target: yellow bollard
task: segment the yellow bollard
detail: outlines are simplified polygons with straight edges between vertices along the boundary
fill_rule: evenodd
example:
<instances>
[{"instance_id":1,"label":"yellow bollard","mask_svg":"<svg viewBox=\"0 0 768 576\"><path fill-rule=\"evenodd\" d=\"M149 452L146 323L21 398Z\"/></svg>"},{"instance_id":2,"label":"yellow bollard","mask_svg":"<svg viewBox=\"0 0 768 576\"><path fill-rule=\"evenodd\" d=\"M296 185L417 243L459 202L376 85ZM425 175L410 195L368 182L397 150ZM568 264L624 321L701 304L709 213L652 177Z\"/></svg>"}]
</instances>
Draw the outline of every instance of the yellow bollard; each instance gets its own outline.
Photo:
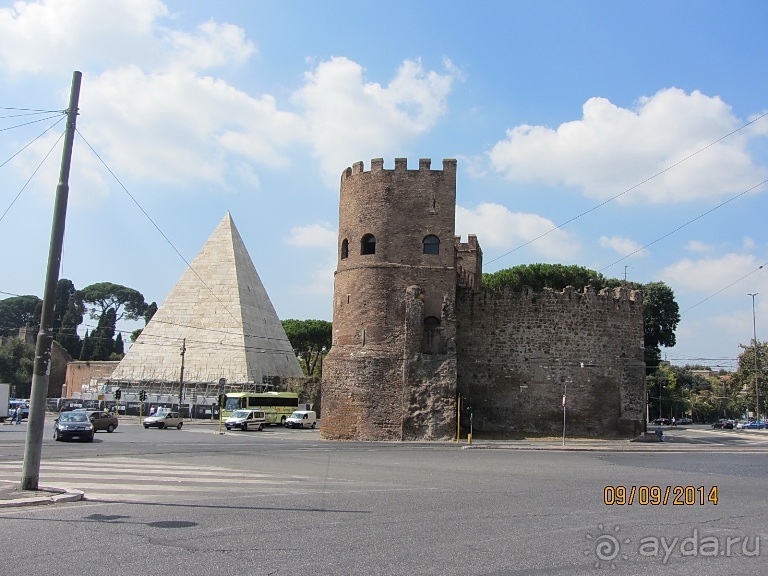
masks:
<instances>
[{"instance_id":1,"label":"yellow bollard","mask_svg":"<svg viewBox=\"0 0 768 576\"><path fill-rule=\"evenodd\" d=\"M471 444L472 442L472 435L470 432L468 435L468 444Z\"/></svg>"}]
</instances>

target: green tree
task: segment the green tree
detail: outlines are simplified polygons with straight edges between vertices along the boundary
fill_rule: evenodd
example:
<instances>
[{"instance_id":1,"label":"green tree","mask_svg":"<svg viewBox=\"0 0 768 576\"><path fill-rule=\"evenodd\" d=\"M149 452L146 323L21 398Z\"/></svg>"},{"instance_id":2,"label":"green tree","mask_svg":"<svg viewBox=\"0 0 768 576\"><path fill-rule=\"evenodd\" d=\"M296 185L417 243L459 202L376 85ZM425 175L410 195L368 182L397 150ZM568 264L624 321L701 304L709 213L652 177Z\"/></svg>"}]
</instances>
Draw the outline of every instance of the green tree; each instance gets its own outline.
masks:
<instances>
[{"instance_id":1,"label":"green tree","mask_svg":"<svg viewBox=\"0 0 768 576\"><path fill-rule=\"evenodd\" d=\"M158 309L156 302L152 302L152 303L148 305L146 310L144 314L145 326L147 325L157 311ZM139 328L131 332L130 338L131 342L135 342L140 335L143 331L143 328Z\"/></svg>"},{"instance_id":2,"label":"green tree","mask_svg":"<svg viewBox=\"0 0 768 576\"><path fill-rule=\"evenodd\" d=\"M108 309L99 319L97 327L91 334L91 338L94 342L93 360L101 361L104 360L109 360L114 351L115 345L114 337L116 330L116 312L112 309Z\"/></svg>"},{"instance_id":3,"label":"green tree","mask_svg":"<svg viewBox=\"0 0 768 576\"><path fill-rule=\"evenodd\" d=\"M90 318L98 320L97 328L90 333L92 344L85 350L90 351L92 346L92 358L84 358L81 354L80 359L108 360L114 349L114 337L117 321L122 319L131 320L136 320L147 312L148 307L142 294L135 289L112 283L104 282L90 285L76 293L77 299L83 310L89 313Z\"/></svg>"},{"instance_id":4,"label":"green tree","mask_svg":"<svg viewBox=\"0 0 768 576\"><path fill-rule=\"evenodd\" d=\"M760 405L759 409L760 417L768 416L768 380L766 376L766 362L768 358L768 343L757 341L757 373L755 369L755 346L753 341L748 345L739 344L742 351L738 358L738 369L733 375L733 387L742 392L742 411L735 416L740 416L748 411L754 412L756 407L756 383L759 390Z\"/></svg>"},{"instance_id":5,"label":"green tree","mask_svg":"<svg viewBox=\"0 0 768 576\"><path fill-rule=\"evenodd\" d=\"M515 292L521 292L527 285L535 291L541 291L545 288L560 290L570 285L580 289L589 285L599 290L607 286L607 279L598 272L574 265L550 264L535 263L537 264L522 265L492 273L483 273L483 285L495 291L500 291L507 288Z\"/></svg>"},{"instance_id":6,"label":"green tree","mask_svg":"<svg viewBox=\"0 0 768 576\"><path fill-rule=\"evenodd\" d=\"M148 307L142 294L136 290L121 285L105 282L90 285L78 292L78 296L92 319L98 319L105 315L111 309L115 315L115 322L122 319L135 320L144 315Z\"/></svg>"},{"instance_id":7,"label":"green tree","mask_svg":"<svg viewBox=\"0 0 768 576\"><path fill-rule=\"evenodd\" d=\"M61 332L64 317L68 311L70 299L76 292L75 287L72 281L68 279L63 278L58 280L56 287L54 310L53 331L55 336Z\"/></svg>"},{"instance_id":8,"label":"green tree","mask_svg":"<svg viewBox=\"0 0 768 576\"><path fill-rule=\"evenodd\" d=\"M0 346L0 382L9 383L15 387L15 396L25 398L30 397L32 375L34 358L34 347L15 337L10 337L4 345Z\"/></svg>"},{"instance_id":9,"label":"green tree","mask_svg":"<svg viewBox=\"0 0 768 576\"><path fill-rule=\"evenodd\" d=\"M0 335L7 336L17 335L19 328L28 325L37 331L39 324L42 311L42 300L36 296L32 295L25 295L6 298L0 301Z\"/></svg>"},{"instance_id":10,"label":"green tree","mask_svg":"<svg viewBox=\"0 0 768 576\"><path fill-rule=\"evenodd\" d=\"M153 301L153 302L148 305L143 315L146 326L152 318L157 311L158 307L157 303Z\"/></svg>"},{"instance_id":11,"label":"green tree","mask_svg":"<svg viewBox=\"0 0 768 576\"><path fill-rule=\"evenodd\" d=\"M662 282L653 282L644 285L640 288L643 292L644 337L645 351L645 361L647 369L655 369L659 364L661 357L660 346L671 347L676 344L675 330L680 319L679 306L675 300L673 290Z\"/></svg>"},{"instance_id":12,"label":"green tree","mask_svg":"<svg viewBox=\"0 0 768 576\"><path fill-rule=\"evenodd\" d=\"M121 360L125 353L124 348L124 342L121 333L118 333L115 339L114 347L113 352L110 359Z\"/></svg>"},{"instance_id":13,"label":"green tree","mask_svg":"<svg viewBox=\"0 0 768 576\"><path fill-rule=\"evenodd\" d=\"M60 279L57 284L54 325L54 337L67 351L74 359L78 359L83 344L78 334L78 328L82 323L85 312L84 305L80 300L74 285L69 279Z\"/></svg>"},{"instance_id":14,"label":"green tree","mask_svg":"<svg viewBox=\"0 0 768 576\"><path fill-rule=\"evenodd\" d=\"M331 346L332 338L332 326L331 322L320 320L300 320L290 319L282 321L283 327L306 376L322 376L322 359L327 353Z\"/></svg>"},{"instance_id":15,"label":"green tree","mask_svg":"<svg viewBox=\"0 0 768 576\"><path fill-rule=\"evenodd\" d=\"M95 343L94 339L90 337L89 331L87 331L83 339L82 344L81 350L79 354L79 359L83 361L88 361L93 360L94 353Z\"/></svg>"}]
</instances>

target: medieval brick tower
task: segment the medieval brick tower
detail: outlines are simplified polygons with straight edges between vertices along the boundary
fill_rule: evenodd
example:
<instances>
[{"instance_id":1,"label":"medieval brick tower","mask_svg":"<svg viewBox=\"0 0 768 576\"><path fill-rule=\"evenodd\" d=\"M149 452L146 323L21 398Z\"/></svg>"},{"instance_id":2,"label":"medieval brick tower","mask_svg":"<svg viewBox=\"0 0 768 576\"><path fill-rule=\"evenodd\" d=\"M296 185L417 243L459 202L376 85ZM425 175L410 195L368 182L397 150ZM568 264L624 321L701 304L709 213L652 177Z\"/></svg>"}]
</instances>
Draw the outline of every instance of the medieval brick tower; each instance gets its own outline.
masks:
<instances>
[{"instance_id":1,"label":"medieval brick tower","mask_svg":"<svg viewBox=\"0 0 768 576\"><path fill-rule=\"evenodd\" d=\"M340 189L338 260L335 276L332 348L324 362L322 398L322 437L329 439L370 440L430 440L450 438L455 431L455 406L457 373L455 346L456 326L455 306L457 277L455 239L456 159L443 160L443 170L433 170L429 159L420 159L418 170L408 170L406 158L397 158L394 170L384 169L383 159L373 159L368 172L359 161L342 173Z\"/></svg>"}]
</instances>

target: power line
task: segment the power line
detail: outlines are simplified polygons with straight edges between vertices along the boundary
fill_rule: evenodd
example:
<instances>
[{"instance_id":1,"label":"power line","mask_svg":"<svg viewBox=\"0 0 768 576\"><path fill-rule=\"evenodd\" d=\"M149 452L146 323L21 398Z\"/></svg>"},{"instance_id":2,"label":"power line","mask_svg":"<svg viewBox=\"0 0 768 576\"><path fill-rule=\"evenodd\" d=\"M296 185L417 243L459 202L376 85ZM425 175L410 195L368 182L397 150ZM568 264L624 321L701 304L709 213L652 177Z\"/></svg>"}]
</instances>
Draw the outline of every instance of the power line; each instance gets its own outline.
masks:
<instances>
[{"instance_id":1,"label":"power line","mask_svg":"<svg viewBox=\"0 0 768 576\"><path fill-rule=\"evenodd\" d=\"M0 128L0 132L11 130L17 128L19 128L33 124L45 121L52 118L59 116L59 114L48 116L47 117L38 119L32 121L3 128Z\"/></svg>"},{"instance_id":2,"label":"power line","mask_svg":"<svg viewBox=\"0 0 768 576\"><path fill-rule=\"evenodd\" d=\"M63 136L64 136L64 133L60 134L60 135L46 154L17 194L11 202L5 211L0 217L0 223L3 220L30 182L42 166Z\"/></svg>"},{"instance_id":3,"label":"power line","mask_svg":"<svg viewBox=\"0 0 768 576\"><path fill-rule=\"evenodd\" d=\"M7 164L27 148L53 128L64 120L66 116L63 116L36 137L25 145L20 149L1 164L0 165L0 169Z\"/></svg>"},{"instance_id":4,"label":"power line","mask_svg":"<svg viewBox=\"0 0 768 576\"><path fill-rule=\"evenodd\" d=\"M759 183L725 201L690 220L649 243L626 255L612 263L597 271L601 272L640 252L650 246L670 236L698 220L746 194L755 189L767 183L768 183L768 178Z\"/></svg>"},{"instance_id":5,"label":"power line","mask_svg":"<svg viewBox=\"0 0 768 576\"><path fill-rule=\"evenodd\" d=\"M218 297L186 259L149 215L107 164L85 138L78 129L78 133L88 147L105 168L134 203L170 246L193 273L217 301L226 312L242 327L242 323L226 306Z\"/></svg>"},{"instance_id":6,"label":"power line","mask_svg":"<svg viewBox=\"0 0 768 576\"><path fill-rule=\"evenodd\" d=\"M62 110L58 109L54 110L40 109L22 108L16 107L8 107L0 106L0 110L17 111L29 112L34 113L57 113L66 114L67 112L66 110Z\"/></svg>"},{"instance_id":7,"label":"power line","mask_svg":"<svg viewBox=\"0 0 768 576\"><path fill-rule=\"evenodd\" d=\"M765 263L726 286L690 307L679 313L682 315L724 291L745 279L755 273L764 268L768 263Z\"/></svg>"},{"instance_id":8,"label":"power line","mask_svg":"<svg viewBox=\"0 0 768 576\"><path fill-rule=\"evenodd\" d=\"M540 239L578 219L597 210L605 205L634 190L648 182L662 175L697 155L736 133L753 124L768 115L768 111L757 117L736 129L701 148L658 172L614 196L575 216L528 241L501 255L485 262L489 264L507 256L512 253L539 240Z\"/></svg>"}]
</instances>

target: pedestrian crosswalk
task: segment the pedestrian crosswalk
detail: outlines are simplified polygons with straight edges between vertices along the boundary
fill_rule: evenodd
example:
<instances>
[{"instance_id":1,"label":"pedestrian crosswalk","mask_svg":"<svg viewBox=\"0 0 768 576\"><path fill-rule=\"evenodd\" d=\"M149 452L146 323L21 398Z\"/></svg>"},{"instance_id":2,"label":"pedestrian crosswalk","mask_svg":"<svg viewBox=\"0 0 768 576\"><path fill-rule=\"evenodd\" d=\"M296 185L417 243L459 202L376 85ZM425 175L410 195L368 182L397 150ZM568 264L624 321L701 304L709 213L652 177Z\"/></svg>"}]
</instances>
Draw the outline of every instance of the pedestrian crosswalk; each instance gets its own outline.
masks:
<instances>
[{"instance_id":1,"label":"pedestrian crosswalk","mask_svg":"<svg viewBox=\"0 0 768 576\"><path fill-rule=\"evenodd\" d=\"M92 501L158 501L162 502L195 494L219 494L226 490L227 495L283 492L309 480L300 476L268 474L225 467L151 461L122 457L101 457L54 460L41 462L39 486L83 491L86 499ZM22 462L0 462L0 480L18 482L21 476Z\"/></svg>"},{"instance_id":2,"label":"pedestrian crosswalk","mask_svg":"<svg viewBox=\"0 0 768 576\"><path fill-rule=\"evenodd\" d=\"M676 429L664 430L665 441L682 444L720 446L728 448L768 449L768 434L761 432L734 430L721 430L705 428Z\"/></svg>"}]
</instances>

